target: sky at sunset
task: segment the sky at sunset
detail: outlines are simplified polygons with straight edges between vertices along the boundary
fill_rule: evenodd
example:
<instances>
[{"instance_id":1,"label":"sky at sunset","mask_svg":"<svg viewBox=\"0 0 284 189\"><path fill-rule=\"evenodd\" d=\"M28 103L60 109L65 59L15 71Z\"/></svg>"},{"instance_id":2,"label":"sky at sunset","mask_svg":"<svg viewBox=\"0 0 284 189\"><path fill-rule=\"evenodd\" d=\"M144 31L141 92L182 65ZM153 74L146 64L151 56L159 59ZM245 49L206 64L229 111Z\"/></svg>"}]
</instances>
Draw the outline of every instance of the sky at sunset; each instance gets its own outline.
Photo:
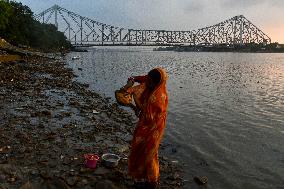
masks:
<instances>
[{"instance_id":1,"label":"sky at sunset","mask_svg":"<svg viewBox=\"0 0 284 189\"><path fill-rule=\"evenodd\" d=\"M215 24L237 15L243 15L265 33L272 38L272 42L277 42L284 43L284 0L18 0L31 8L33 12L38 13L50 7L55 4L86 17L88 17L104 23L126 28L141 29L184 30L192 30Z\"/></svg>"}]
</instances>

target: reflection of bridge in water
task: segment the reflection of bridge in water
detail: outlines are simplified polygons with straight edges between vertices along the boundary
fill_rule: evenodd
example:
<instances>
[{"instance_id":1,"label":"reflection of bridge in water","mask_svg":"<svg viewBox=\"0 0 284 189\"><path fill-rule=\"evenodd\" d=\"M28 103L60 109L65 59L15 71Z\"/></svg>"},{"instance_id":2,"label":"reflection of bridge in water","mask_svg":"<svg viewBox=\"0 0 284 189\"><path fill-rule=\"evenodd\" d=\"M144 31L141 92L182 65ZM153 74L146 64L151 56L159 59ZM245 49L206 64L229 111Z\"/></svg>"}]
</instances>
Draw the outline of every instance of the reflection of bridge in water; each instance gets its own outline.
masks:
<instances>
[{"instance_id":1,"label":"reflection of bridge in water","mask_svg":"<svg viewBox=\"0 0 284 189\"><path fill-rule=\"evenodd\" d=\"M35 16L37 20L43 23L52 23L59 29L57 30L64 32L68 40L75 46L108 45L128 45L141 46L153 45L157 46L166 45L190 45L211 44L215 45L219 44L238 45L249 43L271 43L271 39L263 32L243 16L236 16L232 18L215 25L191 31L177 31L155 30L147 30L127 29L113 26L99 22L95 20L84 17L55 5L50 8Z\"/></svg>"}]
</instances>

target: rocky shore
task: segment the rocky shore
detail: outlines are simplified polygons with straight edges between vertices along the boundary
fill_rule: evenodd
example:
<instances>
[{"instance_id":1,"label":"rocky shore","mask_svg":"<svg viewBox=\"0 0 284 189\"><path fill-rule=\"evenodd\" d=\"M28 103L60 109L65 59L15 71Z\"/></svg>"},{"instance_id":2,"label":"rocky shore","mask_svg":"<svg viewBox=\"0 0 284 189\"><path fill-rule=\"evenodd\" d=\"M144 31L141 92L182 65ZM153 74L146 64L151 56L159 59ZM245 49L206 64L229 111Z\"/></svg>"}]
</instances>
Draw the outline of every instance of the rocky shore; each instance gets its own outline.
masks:
<instances>
[{"instance_id":1,"label":"rocky shore","mask_svg":"<svg viewBox=\"0 0 284 189\"><path fill-rule=\"evenodd\" d=\"M75 76L71 69L67 68L63 60L33 56L24 61L0 63L0 172L0 189L13 188L29 189L52 188L95 188L100 189L133 188L133 181L127 176L127 158L130 148L130 143L137 119L114 103L89 90L87 85L78 83L73 80ZM161 188L182 188L181 171L178 164L166 157L160 156L161 180ZM100 156L108 152L114 153L122 157L118 167L111 169L107 168L99 161L96 169L89 169L84 167L84 153L95 153Z\"/></svg>"}]
</instances>

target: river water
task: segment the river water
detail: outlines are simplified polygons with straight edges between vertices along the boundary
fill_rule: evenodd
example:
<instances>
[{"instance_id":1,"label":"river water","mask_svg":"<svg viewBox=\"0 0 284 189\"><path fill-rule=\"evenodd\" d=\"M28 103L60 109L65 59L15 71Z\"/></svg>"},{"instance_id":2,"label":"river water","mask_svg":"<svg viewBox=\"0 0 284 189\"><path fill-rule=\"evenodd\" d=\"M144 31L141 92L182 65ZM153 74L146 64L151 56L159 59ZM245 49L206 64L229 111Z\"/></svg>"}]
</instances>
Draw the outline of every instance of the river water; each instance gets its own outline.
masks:
<instances>
[{"instance_id":1,"label":"river water","mask_svg":"<svg viewBox=\"0 0 284 189\"><path fill-rule=\"evenodd\" d=\"M194 175L207 176L209 180L207 188L212 189L269 189L284 188L284 54L221 53L189 52L160 52L154 51L150 48L120 47L101 47L99 48L91 48L89 52L78 52L70 53L67 57L68 62L78 76L77 80L90 84L90 88L99 93L114 98L114 90L118 89L125 84L129 76L145 74L154 67L164 67L168 72L169 78L168 82L169 104L167 126L164 141L168 146L166 150L170 157L177 160L182 166L185 172L184 179L187 180L184 188L198 188L191 179ZM80 60L71 60L71 56L81 56Z\"/></svg>"}]
</instances>

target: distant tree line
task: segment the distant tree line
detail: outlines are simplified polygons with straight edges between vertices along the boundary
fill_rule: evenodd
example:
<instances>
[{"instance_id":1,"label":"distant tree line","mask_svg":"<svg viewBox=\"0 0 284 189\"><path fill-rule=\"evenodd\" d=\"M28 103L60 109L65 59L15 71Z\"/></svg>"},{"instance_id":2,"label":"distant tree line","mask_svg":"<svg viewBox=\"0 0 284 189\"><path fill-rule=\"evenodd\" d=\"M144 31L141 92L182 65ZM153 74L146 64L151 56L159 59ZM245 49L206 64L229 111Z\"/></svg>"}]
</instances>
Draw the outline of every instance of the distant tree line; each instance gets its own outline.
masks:
<instances>
[{"instance_id":1,"label":"distant tree line","mask_svg":"<svg viewBox=\"0 0 284 189\"><path fill-rule=\"evenodd\" d=\"M71 47L71 45L62 32L57 31L57 29L54 25L50 24L43 24L37 21L33 17L33 13L29 7L22 4L14 1L0 0L0 37L3 38L10 43L14 45L22 45L46 51L63 49L61 48L67 49Z\"/></svg>"},{"instance_id":2,"label":"distant tree line","mask_svg":"<svg viewBox=\"0 0 284 189\"><path fill-rule=\"evenodd\" d=\"M266 44L266 45L254 43L250 43L246 45L246 48L253 52L259 51L263 51L280 52L284 52L284 45L282 44L280 44L276 42L268 44Z\"/></svg>"}]
</instances>

